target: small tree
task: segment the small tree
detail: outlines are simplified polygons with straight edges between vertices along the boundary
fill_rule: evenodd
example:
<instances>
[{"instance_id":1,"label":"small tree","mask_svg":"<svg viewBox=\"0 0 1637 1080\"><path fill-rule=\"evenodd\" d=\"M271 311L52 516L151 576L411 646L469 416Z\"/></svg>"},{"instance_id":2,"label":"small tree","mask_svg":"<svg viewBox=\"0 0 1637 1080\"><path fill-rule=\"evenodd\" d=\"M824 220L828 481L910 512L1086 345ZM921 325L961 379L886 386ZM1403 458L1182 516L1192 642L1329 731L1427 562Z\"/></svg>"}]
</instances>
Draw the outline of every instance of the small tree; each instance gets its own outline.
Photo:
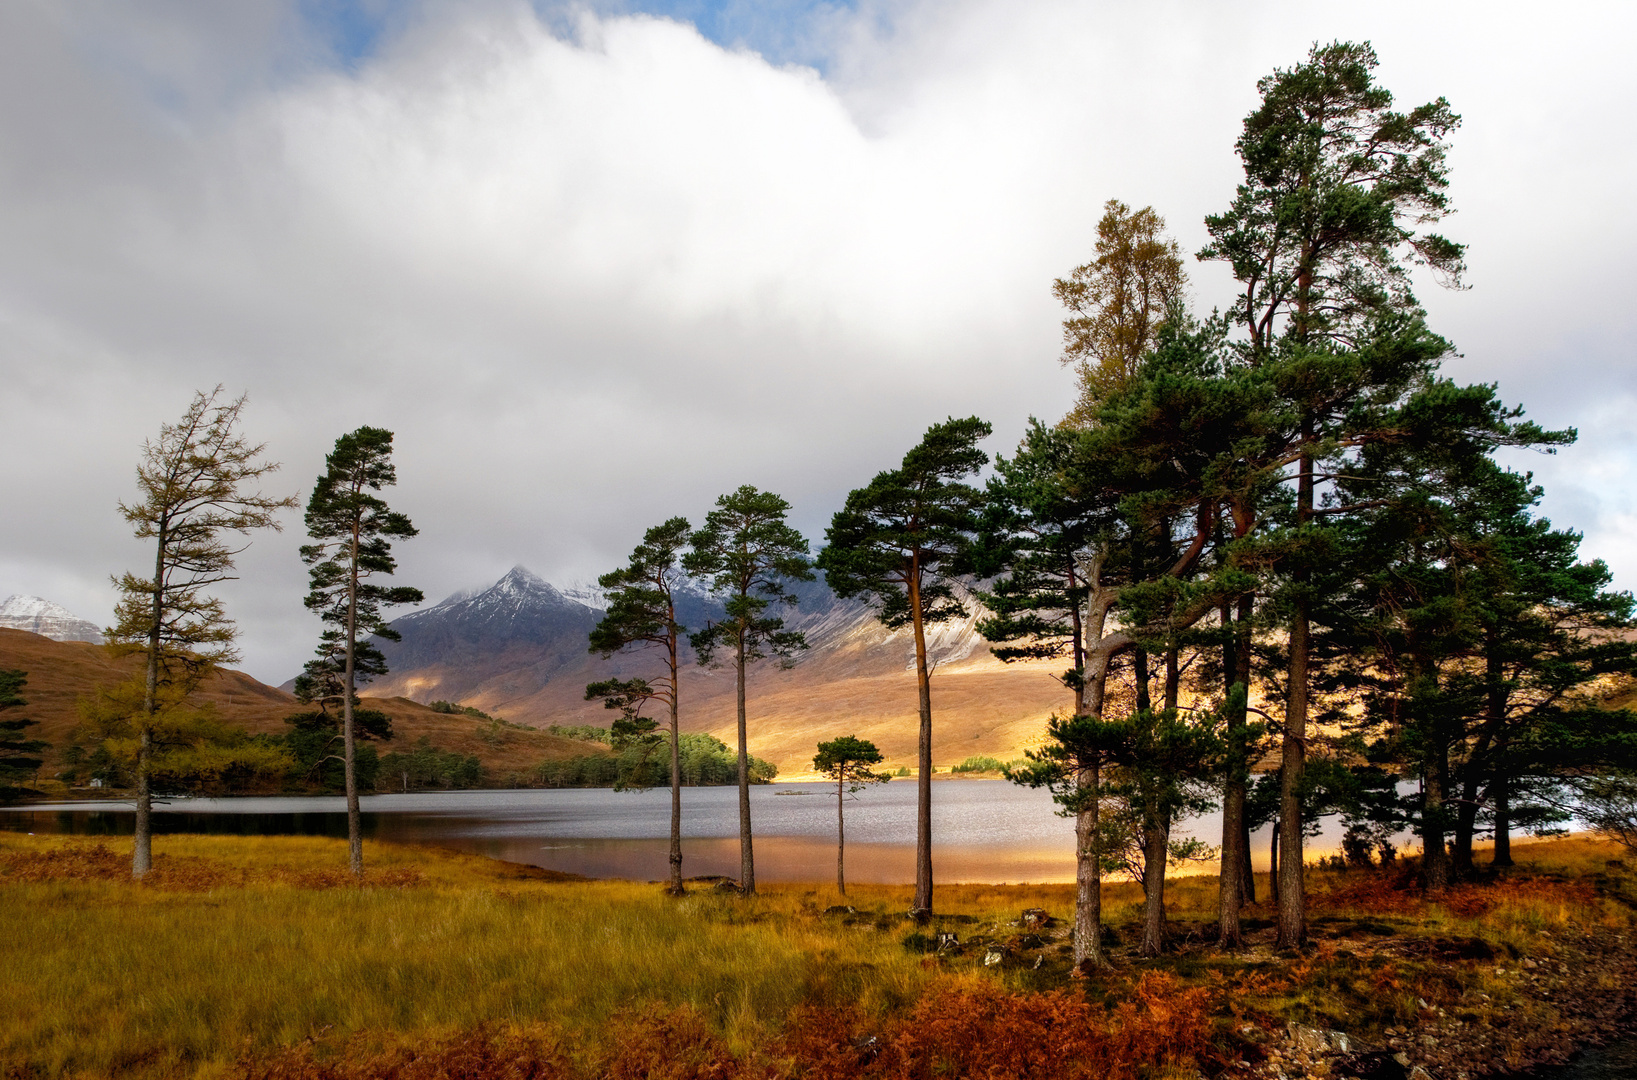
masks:
<instances>
[{"instance_id":1,"label":"small tree","mask_svg":"<svg viewBox=\"0 0 1637 1080\"><path fill-rule=\"evenodd\" d=\"M24 738L24 728L37 725L37 721L20 717L0 719L0 791L20 785L35 774L44 762L39 754L51 745L46 741ZM26 683L26 672L19 670L0 670L0 711L22 706L28 703L18 693Z\"/></svg>"},{"instance_id":2,"label":"small tree","mask_svg":"<svg viewBox=\"0 0 1637 1080\"><path fill-rule=\"evenodd\" d=\"M787 590L788 581L813 579L807 540L784 520L790 505L780 496L747 485L717 499L717 509L708 514L703 527L690 538L694 550L682 560L689 573L705 580L724 601L724 618L689 637L701 664L711 664L718 648L732 647L736 675L741 861L740 888L744 896L756 893L749 796L750 779L747 740L746 665L771 653L787 663L795 651L808 647L802 633L785 630L782 618L767 615L767 608L776 601L788 606L796 604L796 596Z\"/></svg>"},{"instance_id":3,"label":"small tree","mask_svg":"<svg viewBox=\"0 0 1637 1080\"><path fill-rule=\"evenodd\" d=\"M873 742L858 739L853 735L818 744L818 752L813 761L815 770L835 780L837 784L838 843L837 879L838 891L842 896L846 896L844 869L844 798L846 793L856 793L869 784L885 782L892 778L887 774L873 772L869 767L881 763L882 754Z\"/></svg>"},{"instance_id":4,"label":"small tree","mask_svg":"<svg viewBox=\"0 0 1637 1080\"><path fill-rule=\"evenodd\" d=\"M644 702L657 699L668 706L671 755L671 809L668 893L682 896L681 807L681 753L678 723L678 638L687 629L676 620L676 590L685 578L679 560L688 543L691 527L686 518L674 517L646 531L642 542L633 551L627 566L601 576L598 583L607 593L608 604L604 617L589 634L590 651L609 657L631 645L660 650L665 660L664 680L616 679L590 684L585 692L588 699L603 698L607 707L620 709L633 720Z\"/></svg>"},{"instance_id":5,"label":"small tree","mask_svg":"<svg viewBox=\"0 0 1637 1080\"><path fill-rule=\"evenodd\" d=\"M162 425L158 440L145 442L137 471L139 500L118 507L138 538L156 542L152 577L128 573L113 579L121 594L106 639L116 654L142 652L145 662L143 693L131 718L136 742L135 777L137 788L132 874L139 879L151 868L151 761L154 721L168 701L184 701L213 669L239 658L232 645L236 630L219 600L205 590L233 578L234 558L245 549L230 546L223 534L281 527L276 511L296 505L295 497L275 498L244 489L280 466L260 460L265 444L249 445L237 431L246 397L219 405L220 385L209 393L197 392L178 425Z\"/></svg>"},{"instance_id":6,"label":"small tree","mask_svg":"<svg viewBox=\"0 0 1637 1080\"><path fill-rule=\"evenodd\" d=\"M969 611L954 593L954 583L971 558L983 492L964 481L987 463L988 457L976 444L992 432L990 423L971 417L933 425L897 468L879 473L867 487L852 491L826 533L828 544L816 561L837 596L868 596L875 604L880 621L889 628L912 628L920 711L915 911L930 914L932 902L931 823L932 714L925 626L966 617Z\"/></svg>"},{"instance_id":7,"label":"small tree","mask_svg":"<svg viewBox=\"0 0 1637 1080\"><path fill-rule=\"evenodd\" d=\"M424 598L418 588L376 585L367 578L392 575L397 568L388 540L413 538L417 532L406 515L393 511L374 493L397 482L391 458L393 432L366 426L339 437L307 504L305 523L314 543L300 548L302 560L310 567L310 591L304 603L332 627L318 649L320 663L333 665L339 652L342 729L349 837L349 866L354 875L363 875L361 825L356 764L357 727L354 706L357 685L386 671L384 660L365 639L373 635L392 641L401 639L382 616L382 606L418 603Z\"/></svg>"}]
</instances>

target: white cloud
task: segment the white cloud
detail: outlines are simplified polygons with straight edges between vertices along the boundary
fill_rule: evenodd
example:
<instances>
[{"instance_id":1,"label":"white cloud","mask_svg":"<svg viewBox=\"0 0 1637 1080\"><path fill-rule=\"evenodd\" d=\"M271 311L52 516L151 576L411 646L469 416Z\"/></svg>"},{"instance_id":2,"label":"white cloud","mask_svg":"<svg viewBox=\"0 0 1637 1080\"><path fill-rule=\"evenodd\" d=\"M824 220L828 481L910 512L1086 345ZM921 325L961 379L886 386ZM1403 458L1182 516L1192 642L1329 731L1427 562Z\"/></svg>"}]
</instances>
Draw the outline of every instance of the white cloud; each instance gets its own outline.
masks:
<instances>
[{"instance_id":1,"label":"white cloud","mask_svg":"<svg viewBox=\"0 0 1637 1080\"><path fill-rule=\"evenodd\" d=\"M1632 21L1621 6L1582 5L1561 23L1500 17L1494 5L1318 5L901 3L825 12L801 49L826 51L825 75L712 43L686 24L646 16L430 3L403 16L374 56L341 70L287 4L269 2L216 26L171 7L16 5L0 16L0 373L7 451L0 468L8 522L0 550L0 590L46 594L96 620L108 617L106 574L142 561L114 514L141 442L203 385L250 390L249 432L286 464L289 489L307 489L335 435L367 422L398 431L399 505L423 528L402 550L404 579L436 597L521 561L549 577L589 576L616 563L648 524L677 512L700 516L717 493L749 481L784 493L815 536L843 497L945 415L977 412L997 423L996 448L1010 446L1028 413L1059 414L1068 396L1049 281L1084 259L1104 199L1155 204L1190 250L1203 242L1202 216L1227 204L1238 172L1230 147L1263 73L1300 61L1312 40L1369 36L1383 57L1382 79L1408 104L1444 93L1468 119L1456 139L1453 235L1472 244L1472 292L1427 295L1436 322L1464 348L1458 377L1491 380L1553 424L1587 424L1583 444L1557 458L1578 493L1553 518L1588 528L1626 585L1637 584L1637 551L1603 550L1636 489L1618 422L1587 419L1633 385L1630 248L1637 218L1615 191L1632 164L1619 130L1634 78L1618 52ZM260 537L227 597L244 627L248 668L263 678L284 678L311 646L294 535ZM1196 298L1207 307L1230 296L1220 267L1194 268Z\"/></svg>"}]
</instances>

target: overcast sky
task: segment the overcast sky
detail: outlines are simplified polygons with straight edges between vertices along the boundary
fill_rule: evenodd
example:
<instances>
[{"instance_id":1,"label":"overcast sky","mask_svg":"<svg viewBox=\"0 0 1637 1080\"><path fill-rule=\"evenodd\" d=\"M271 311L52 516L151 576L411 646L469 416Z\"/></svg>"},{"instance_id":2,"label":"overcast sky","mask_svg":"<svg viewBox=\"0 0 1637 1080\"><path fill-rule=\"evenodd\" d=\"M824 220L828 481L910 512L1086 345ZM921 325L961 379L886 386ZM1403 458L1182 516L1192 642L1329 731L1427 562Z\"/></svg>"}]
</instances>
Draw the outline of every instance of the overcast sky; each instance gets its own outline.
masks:
<instances>
[{"instance_id":1,"label":"overcast sky","mask_svg":"<svg viewBox=\"0 0 1637 1080\"><path fill-rule=\"evenodd\" d=\"M400 484L388 496L422 531L400 547L401 578L434 600L523 564L555 582L590 578L618 564L646 527L676 513L699 519L717 495L746 482L783 493L814 539L849 490L897 460L932 421L976 412L996 424L991 450L1009 451L1030 414L1056 420L1070 403L1050 282L1088 258L1104 200L1155 206L1188 252L1204 243L1203 216L1227 207L1240 172L1231 148L1261 75L1300 62L1314 40L1371 39L1400 106L1446 96L1465 121L1453 139L1451 237L1469 244L1469 292L1419 288L1435 328L1458 343L1454 378L1490 382L1547 426L1578 426L1581 442L1554 458L1522 457L1547 487L1546 513L1587 533L1584 553L1608 560L1622 588L1637 588L1634 270L1634 10L1629 3L1017 2L994 0L604 4L260 0L9 0L0 10L0 593L36 593L105 624L114 602L108 575L152 560L118 517L142 442L212 384L250 395L244 430L284 466L273 487L305 498L336 436L365 423L395 430ZM259 535L224 597L241 625L245 669L275 683L294 673L315 642L294 513L284 534ZM1192 265L1193 302L1205 311L1231 298L1220 267Z\"/></svg>"}]
</instances>

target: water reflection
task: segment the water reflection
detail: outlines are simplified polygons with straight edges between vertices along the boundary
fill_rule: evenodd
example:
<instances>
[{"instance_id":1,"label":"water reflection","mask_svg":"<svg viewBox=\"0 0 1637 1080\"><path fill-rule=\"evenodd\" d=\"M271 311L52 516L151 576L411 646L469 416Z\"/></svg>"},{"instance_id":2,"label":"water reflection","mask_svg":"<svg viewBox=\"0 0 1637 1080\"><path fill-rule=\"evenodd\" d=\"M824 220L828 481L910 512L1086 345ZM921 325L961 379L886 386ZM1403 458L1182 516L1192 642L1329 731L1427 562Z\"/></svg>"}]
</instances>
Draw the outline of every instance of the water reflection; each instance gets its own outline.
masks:
<instances>
[{"instance_id":1,"label":"water reflection","mask_svg":"<svg viewBox=\"0 0 1637 1080\"><path fill-rule=\"evenodd\" d=\"M364 837L402 843L427 843L591 877L661 879L668 873L669 791L617 793L603 788L425 793L368 796L362 800ZM1074 880L1073 824L1058 815L1048 793L999 781L963 780L936 783L933 790L934 876L944 882L1065 882ZM771 881L825 881L835 874L836 789L825 783L783 783L751 789L758 878ZM155 808L155 833L345 836L345 800L336 796L171 800ZM866 789L846 801L848 879L860 882L902 883L914 880L915 783L900 781ZM689 876L738 875L737 791L730 786L683 790L684 872ZM130 835L133 824L132 804L101 801L0 808L0 829L93 835ZM1219 843L1221 819L1212 815L1185 823L1186 833ZM1253 861L1265 870L1268 833L1253 836ZM1340 837L1328 835L1313 840L1311 850L1333 849ZM1214 864L1198 864L1191 872L1215 872Z\"/></svg>"}]
</instances>

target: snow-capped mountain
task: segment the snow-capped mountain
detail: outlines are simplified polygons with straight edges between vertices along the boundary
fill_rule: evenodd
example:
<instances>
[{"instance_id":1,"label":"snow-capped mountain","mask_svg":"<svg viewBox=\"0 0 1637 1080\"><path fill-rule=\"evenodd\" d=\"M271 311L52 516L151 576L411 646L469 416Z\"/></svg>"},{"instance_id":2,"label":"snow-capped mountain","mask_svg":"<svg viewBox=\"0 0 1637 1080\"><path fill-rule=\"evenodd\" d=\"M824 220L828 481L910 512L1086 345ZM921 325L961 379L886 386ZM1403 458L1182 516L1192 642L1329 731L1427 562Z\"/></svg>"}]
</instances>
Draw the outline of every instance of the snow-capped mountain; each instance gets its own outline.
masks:
<instances>
[{"instance_id":1,"label":"snow-capped mountain","mask_svg":"<svg viewBox=\"0 0 1637 1080\"><path fill-rule=\"evenodd\" d=\"M103 639L100 628L93 622L80 618L56 603L34 596L14 594L0 604L0 627L27 631L59 641L79 641L101 643Z\"/></svg>"},{"instance_id":2,"label":"snow-capped mountain","mask_svg":"<svg viewBox=\"0 0 1637 1080\"><path fill-rule=\"evenodd\" d=\"M402 635L402 642L379 642L393 670L404 670L431 665L469 666L490 664L497 655L526 647L557 654L571 642L583 651L586 637L600 616L599 612L569 597L525 568L518 565L487 590L458 593L429 608L403 615L393 621L392 628Z\"/></svg>"},{"instance_id":3,"label":"snow-capped mountain","mask_svg":"<svg viewBox=\"0 0 1637 1080\"><path fill-rule=\"evenodd\" d=\"M463 592L393 621L402 642L378 642L391 671L364 691L371 696L456 701L511 720L535 724L608 724L609 716L599 702L585 700L586 684L614 677L662 678L665 663L659 650L634 646L607 658L589 651L589 634L607 608L602 590L581 582L558 588L519 565L487 589ZM791 585L799 603L778 611L788 628L805 633L809 646L788 669L767 661L756 664L750 679L755 723L751 750L792 772L808 769L816 739L850 731L876 741L894 762L913 760L916 703L911 632L883 628L872 609L861 601L839 599L821 579ZM1047 670L1024 670L994 661L974 626L982 611L971 602L969 619L928 628L930 655L937 667L940 732L956 762L971 754L1013 755L1032 738L1065 692ZM731 740L735 721L735 683L730 666L701 667L683 642L682 728ZM678 590L678 620L690 631L722 617L722 605L695 581Z\"/></svg>"}]
</instances>

